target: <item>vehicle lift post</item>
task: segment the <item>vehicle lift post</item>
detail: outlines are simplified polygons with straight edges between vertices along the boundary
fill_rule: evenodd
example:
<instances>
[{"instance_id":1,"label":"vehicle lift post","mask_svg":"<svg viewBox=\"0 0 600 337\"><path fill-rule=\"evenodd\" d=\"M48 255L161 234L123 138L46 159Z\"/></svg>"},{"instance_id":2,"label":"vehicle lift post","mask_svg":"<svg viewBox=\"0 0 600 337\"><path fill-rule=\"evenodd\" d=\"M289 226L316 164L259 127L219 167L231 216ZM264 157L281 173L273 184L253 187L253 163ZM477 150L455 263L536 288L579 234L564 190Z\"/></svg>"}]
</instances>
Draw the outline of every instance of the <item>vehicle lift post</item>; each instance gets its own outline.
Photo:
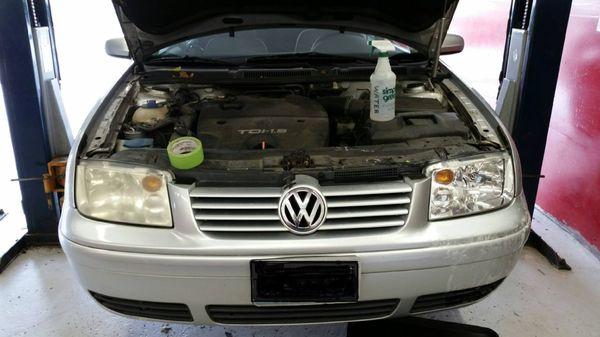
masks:
<instances>
[{"instance_id":1,"label":"vehicle lift post","mask_svg":"<svg viewBox=\"0 0 600 337\"><path fill-rule=\"evenodd\" d=\"M58 66L55 49L50 8L48 0L0 0L0 81L3 92L5 106L21 192L23 210L27 224L27 234L10 249L0 257L0 272L16 256L29 245L50 244L57 244L58 204L52 200L53 208L48 208L48 200L42 182L44 174L48 174L48 164L53 158L51 139L56 136L67 136L49 134L49 124L44 109L49 101L43 98L44 84L40 71L40 57L36 52L36 32L38 28L47 29L49 47L46 51L47 56L44 70L54 68L58 74Z\"/></svg>"},{"instance_id":2,"label":"vehicle lift post","mask_svg":"<svg viewBox=\"0 0 600 337\"><path fill-rule=\"evenodd\" d=\"M533 215L539 182L543 177L541 171L557 82L566 32L570 14L572 0L549 1L539 0L513 0L509 22L507 28L507 37L502 71L500 75L501 84L499 104L506 92L510 92L507 87L507 79L511 78L511 68L514 64L515 51L519 49L510 47L513 35L525 31L525 49L519 71L520 76L516 79L514 105L504 111L500 106L496 108L501 118L511 132L520 156L523 174L523 187L529 210ZM532 230L527 243L544 255L552 265L559 269L570 270L568 264L536 233Z\"/></svg>"}]
</instances>

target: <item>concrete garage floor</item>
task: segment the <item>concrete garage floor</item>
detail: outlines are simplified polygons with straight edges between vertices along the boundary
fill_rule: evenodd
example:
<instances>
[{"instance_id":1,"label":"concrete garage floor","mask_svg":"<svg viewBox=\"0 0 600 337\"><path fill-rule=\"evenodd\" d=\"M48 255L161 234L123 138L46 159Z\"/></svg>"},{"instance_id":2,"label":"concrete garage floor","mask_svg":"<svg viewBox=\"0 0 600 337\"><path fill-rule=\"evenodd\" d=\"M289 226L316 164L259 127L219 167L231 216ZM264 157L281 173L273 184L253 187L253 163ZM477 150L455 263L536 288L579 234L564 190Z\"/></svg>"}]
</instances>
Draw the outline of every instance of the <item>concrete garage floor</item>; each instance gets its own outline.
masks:
<instances>
[{"instance_id":1,"label":"concrete garage floor","mask_svg":"<svg viewBox=\"0 0 600 337\"><path fill-rule=\"evenodd\" d=\"M144 321L121 317L105 311L95 304L78 285L60 248L34 248L19 256L0 276L0 336L59 336L63 337L76 336L159 336L163 337L178 336L226 337L261 336L345 336L346 326L342 324L287 327L267 327L251 328L241 327L195 326ZM499 289L482 302L469 307L429 315L438 319L485 326L494 329L502 336L519 337L538 336L542 337L565 336L600 336L600 261L569 234L553 223L540 212L535 217L533 228L572 265L573 271L559 271L550 266L538 252L526 247L521 258L514 271Z\"/></svg>"}]
</instances>

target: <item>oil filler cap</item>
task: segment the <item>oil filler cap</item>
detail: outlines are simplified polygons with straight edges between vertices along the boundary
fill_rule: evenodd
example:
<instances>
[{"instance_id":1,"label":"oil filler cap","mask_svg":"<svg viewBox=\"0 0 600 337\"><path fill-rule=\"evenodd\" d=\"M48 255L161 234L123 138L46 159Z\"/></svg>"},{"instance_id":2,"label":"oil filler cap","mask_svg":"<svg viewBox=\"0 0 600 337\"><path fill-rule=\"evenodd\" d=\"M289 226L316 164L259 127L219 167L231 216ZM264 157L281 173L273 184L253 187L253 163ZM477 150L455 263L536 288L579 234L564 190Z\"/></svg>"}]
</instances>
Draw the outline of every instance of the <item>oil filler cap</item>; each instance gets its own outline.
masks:
<instances>
[{"instance_id":1,"label":"oil filler cap","mask_svg":"<svg viewBox=\"0 0 600 337\"><path fill-rule=\"evenodd\" d=\"M201 164L204 160L204 156L202 144L200 140L194 137L191 137L181 137L172 141L168 144L167 151L170 162L172 166L178 169L191 169Z\"/></svg>"}]
</instances>

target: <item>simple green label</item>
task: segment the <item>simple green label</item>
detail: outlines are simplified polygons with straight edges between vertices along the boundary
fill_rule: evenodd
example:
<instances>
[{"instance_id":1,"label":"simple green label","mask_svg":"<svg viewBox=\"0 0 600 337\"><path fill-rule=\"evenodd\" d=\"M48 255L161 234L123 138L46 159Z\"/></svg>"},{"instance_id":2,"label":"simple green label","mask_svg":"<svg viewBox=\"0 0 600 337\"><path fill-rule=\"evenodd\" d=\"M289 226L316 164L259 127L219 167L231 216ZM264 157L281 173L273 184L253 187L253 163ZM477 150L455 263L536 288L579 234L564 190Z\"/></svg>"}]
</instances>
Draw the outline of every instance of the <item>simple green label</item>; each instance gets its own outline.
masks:
<instances>
[{"instance_id":1,"label":"simple green label","mask_svg":"<svg viewBox=\"0 0 600 337\"><path fill-rule=\"evenodd\" d=\"M385 102L387 103L389 101L395 99L395 88L384 88L382 91L382 97L384 101Z\"/></svg>"}]
</instances>

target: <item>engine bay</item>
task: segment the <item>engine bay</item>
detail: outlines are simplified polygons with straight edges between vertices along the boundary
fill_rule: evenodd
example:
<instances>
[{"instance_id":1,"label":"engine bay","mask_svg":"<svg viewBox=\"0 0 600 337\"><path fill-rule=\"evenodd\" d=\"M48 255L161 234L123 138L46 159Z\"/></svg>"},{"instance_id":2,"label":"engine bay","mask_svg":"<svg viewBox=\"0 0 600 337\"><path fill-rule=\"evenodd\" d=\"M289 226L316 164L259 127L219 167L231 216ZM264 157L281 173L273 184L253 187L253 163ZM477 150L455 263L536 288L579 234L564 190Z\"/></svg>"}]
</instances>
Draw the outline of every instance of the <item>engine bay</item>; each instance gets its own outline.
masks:
<instances>
[{"instance_id":1,"label":"engine bay","mask_svg":"<svg viewBox=\"0 0 600 337\"><path fill-rule=\"evenodd\" d=\"M387 122L377 122L369 120L369 82L340 82L305 84L237 86L192 86L171 84L140 87L135 96L133 105L129 107L118 137L116 151L145 148L166 148L171 140L184 136L194 136L200 139L205 150L228 151L262 151L277 150L294 151L334 147L351 147L401 143L420 139L442 137L455 137L465 140L472 137L469 126L453 108L442 89L428 81L399 81L396 90L396 118Z\"/></svg>"}]
</instances>

